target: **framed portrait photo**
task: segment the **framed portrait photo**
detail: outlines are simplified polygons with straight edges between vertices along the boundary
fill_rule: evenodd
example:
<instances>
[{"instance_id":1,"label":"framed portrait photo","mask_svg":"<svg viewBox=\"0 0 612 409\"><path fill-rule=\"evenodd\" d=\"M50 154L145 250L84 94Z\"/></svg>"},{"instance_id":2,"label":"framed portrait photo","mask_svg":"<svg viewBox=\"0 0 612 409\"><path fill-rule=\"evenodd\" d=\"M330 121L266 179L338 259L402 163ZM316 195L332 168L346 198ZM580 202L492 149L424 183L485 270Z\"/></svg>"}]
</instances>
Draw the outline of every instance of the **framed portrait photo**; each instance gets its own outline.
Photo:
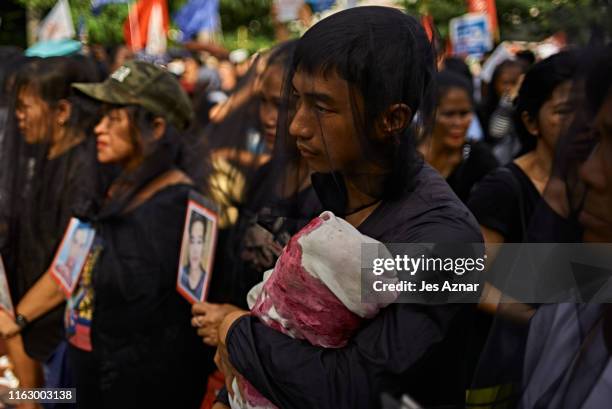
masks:
<instances>
[{"instance_id":1,"label":"framed portrait photo","mask_svg":"<svg viewBox=\"0 0 612 409\"><path fill-rule=\"evenodd\" d=\"M76 218L72 218L69 223L64 236L54 258L51 268L51 275L69 298L78 283L78 281L82 270L84 266L95 238L95 230L91 225Z\"/></svg>"},{"instance_id":2,"label":"framed portrait photo","mask_svg":"<svg viewBox=\"0 0 612 409\"><path fill-rule=\"evenodd\" d=\"M0 308L4 310L14 318L15 314L9 287L5 269L2 258L0 255Z\"/></svg>"},{"instance_id":3,"label":"framed portrait photo","mask_svg":"<svg viewBox=\"0 0 612 409\"><path fill-rule=\"evenodd\" d=\"M218 212L216 206L204 197L192 192L189 199L186 214L181 246L177 278L177 291L191 303L205 301L210 283L217 238L218 222Z\"/></svg>"}]
</instances>

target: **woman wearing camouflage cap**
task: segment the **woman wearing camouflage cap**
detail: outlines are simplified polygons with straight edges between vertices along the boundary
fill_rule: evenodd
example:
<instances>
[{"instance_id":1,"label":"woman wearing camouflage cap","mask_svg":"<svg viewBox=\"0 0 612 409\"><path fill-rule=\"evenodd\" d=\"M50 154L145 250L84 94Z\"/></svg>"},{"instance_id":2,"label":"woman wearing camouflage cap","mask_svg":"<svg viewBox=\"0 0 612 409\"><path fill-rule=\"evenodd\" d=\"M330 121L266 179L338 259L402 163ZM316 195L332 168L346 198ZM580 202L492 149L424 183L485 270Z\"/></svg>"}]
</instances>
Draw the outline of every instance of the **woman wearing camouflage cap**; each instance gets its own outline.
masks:
<instances>
[{"instance_id":1,"label":"woman wearing camouflage cap","mask_svg":"<svg viewBox=\"0 0 612 409\"><path fill-rule=\"evenodd\" d=\"M76 381L78 408L111 408L163 407L198 408L205 386L203 347L190 326L190 305L175 292L176 267L179 262L181 236L188 195L194 184L177 166L181 130L187 126L193 114L189 101L174 77L165 70L147 63L135 61L118 68L103 84L72 84L75 88L94 99L104 103L104 114L94 130L97 140L97 160L103 164L114 164L120 167L121 173L112 183L98 209L85 211L79 216L92 222L96 232L96 238L76 289L68 301L66 311L66 329ZM28 321L33 321L66 299L47 272L15 308ZM6 336L19 331L19 325L0 321L0 332Z\"/></svg>"}]
</instances>

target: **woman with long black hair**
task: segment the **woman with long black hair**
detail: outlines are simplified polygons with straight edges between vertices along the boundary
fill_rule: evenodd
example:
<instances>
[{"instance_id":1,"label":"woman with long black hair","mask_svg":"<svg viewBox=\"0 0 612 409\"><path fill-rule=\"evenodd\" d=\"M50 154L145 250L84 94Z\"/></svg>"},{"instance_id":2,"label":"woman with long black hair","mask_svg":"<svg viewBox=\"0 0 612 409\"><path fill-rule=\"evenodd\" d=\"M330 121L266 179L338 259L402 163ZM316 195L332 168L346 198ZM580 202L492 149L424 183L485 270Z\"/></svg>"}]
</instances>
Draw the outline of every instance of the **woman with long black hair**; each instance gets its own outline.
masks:
<instances>
[{"instance_id":1,"label":"woman with long black hair","mask_svg":"<svg viewBox=\"0 0 612 409\"><path fill-rule=\"evenodd\" d=\"M238 107L245 114L237 117L230 113L226 122L217 124L210 134L213 138L225 135L227 130L233 131L225 138L224 151L231 149L229 157L236 164L241 153L246 153L245 135L233 134L246 125L256 126L258 143L255 151L259 152L247 166L237 166L227 182L223 197L228 198L235 185L241 185L240 203L235 199L235 205L238 212L234 223L221 232L215 263L215 270L209 302L195 304L193 308L194 316L193 323L207 344L217 346L216 334L218 325L227 313L240 308L246 308L246 296L249 290L262 279L264 272L272 267L289 237L302 227L320 211L320 206L309 183L306 166L297 167L295 162L287 159L288 146L282 141L277 140L277 125L282 104L283 82L296 45L295 40L277 45L255 63L260 65L252 109L247 106ZM221 183L211 183L212 186L220 187Z\"/></svg>"},{"instance_id":2,"label":"woman with long black hair","mask_svg":"<svg viewBox=\"0 0 612 409\"><path fill-rule=\"evenodd\" d=\"M96 105L73 93L69 84L76 81L97 81L94 64L82 57L56 57L45 59L27 59L11 79L13 94L9 99L11 116L7 118L6 133L3 141L2 182L3 197L2 208L9 220L7 266L9 281L15 305L43 274L49 265L70 217L76 206L92 199L96 195L97 184L95 164L95 146L88 136L95 120ZM11 356L14 344L19 344L22 337L25 351L35 361L43 364L45 371L45 384L49 387L66 387L72 385L71 375L65 359L66 344L63 340L62 309L56 308L44 317L34 322L18 337L7 341ZM40 386L37 382L22 377L23 386ZM20 373L21 359L12 356Z\"/></svg>"},{"instance_id":3,"label":"woman with long black hair","mask_svg":"<svg viewBox=\"0 0 612 409\"><path fill-rule=\"evenodd\" d=\"M189 192L194 187L191 179L176 166L182 130L186 128L192 116L191 105L176 79L165 70L145 62L128 62L101 84L73 84L81 92L105 104L104 114L95 129L98 163L118 165L121 170L108 189L99 207L83 205L75 215L92 223L96 237L75 290L69 299L66 310L66 333L70 346L69 351L75 375L79 407L88 408L182 407L197 408L201 402L205 381L201 343L190 327L190 305L175 290L183 225ZM28 322L33 322L54 307L63 304L65 296L48 272L41 277L16 306L16 310ZM6 336L19 331L20 327L7 321L6 313L2 321L2 331Z\"/></svg>"},{"instance_id":4,"label":"woman with long black hair","mask_svg":"<svg viewBox=\"0 0 612 409\"><path fill-rule=\"evenodd\" d=\"M284 98L294 103L295 109L281 115L277 140L295 146L312 173L311 181L324 210L332 211L354 226L363 234L383 242L478 242L482 240L475 221L437 172L420 160L415 149L411 123L417 110L424 110L423 118L429 118L432 105L430 88L434 78L434 53L423 29L417 21L398 10L382 7L359 7L337 13L317 23L299 40L286 83ZM334 349L316 347L277 332L242 311L231 312L219 326L218 364L226 376L226 383L231 386L234 376L242 376L273 404L282 407L370 408L379 404L381 392L409 392L425 405L459 403L464 401L466 381L460 357L465 342L459 330L466 317L466 310L456 305L430 306L407 304L395 304L381 310L380 314L364 325L345 347ZM337 243L338 251L342 251L342 243Z\"/></svg>"},{"instance_id":5,"label":"woman with long black hair","mask_svg":"<svg viewBox=\"0 0 612 409\"><path fill-rule=\"evenodd\" d=\"M526 238L528 224L546 186L551 172L556 144L564 125L572 115L571 89L577 66L577 55L570 51L557 54L534 65L525 76L516 100L514 123L524 140L529 141L534 148L529 152L510 163L486 176L476 187L469 198L468 206L478 220L487 243L520 242Z\"/></svg>"}]
</instances>

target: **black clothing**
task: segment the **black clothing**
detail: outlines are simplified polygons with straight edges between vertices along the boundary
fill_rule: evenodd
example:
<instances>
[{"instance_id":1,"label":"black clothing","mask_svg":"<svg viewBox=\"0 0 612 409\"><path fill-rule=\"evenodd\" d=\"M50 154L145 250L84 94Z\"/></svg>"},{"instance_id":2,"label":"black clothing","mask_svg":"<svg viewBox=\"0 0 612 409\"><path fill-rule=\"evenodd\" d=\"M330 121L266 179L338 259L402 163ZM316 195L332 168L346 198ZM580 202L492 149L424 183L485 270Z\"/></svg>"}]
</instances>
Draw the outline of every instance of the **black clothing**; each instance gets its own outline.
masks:
<instances>
[{"instance_id":1,"label":"black clothing","mask_svg":"<svg viewBox=\"0 0 612 409\"><path fill-rule=\"evenodd\" d=\"M492 172L476 185L468 201L468 206L480 224L501 234L507 243L522 243L526 237L528 225L535 208L541 199L541 195L526 174L515 163L511 163Z\"/></svg>"},{"instance_id":2,"label":"black clothing","mask_svg":"<svg viewBox=\"0 0 612 409\"><path fill-rule=\"evenodd\" d=\"M553 210L545 200L541 200L535 207L528 226L527 241L531 243L577 243L582 242L582 237L583 229L575 218L567 218L563 217Z\"/></svg>"},{"instance_id":3,"label":"black clothing","mask_svg":"<svg viewBox=\"0 0 612 409\"><path fill-rule=\"evenodd\" d=\"M105 408L165 407L198 408L205 390L204 355L201 340L190 325L191 307L176 291L176 281L183 225L190 186L182 184L165 187L135 209L122 214L100 219L95 222L96 234L101 241L102 249L92 271L93 295L94 304L91 325L92 352L73 349L80 407Z\"/></svg>"},{"instance_id":4,"label":"black clothing","mask_svg":"<svg viewBox=\"0 0 612 409\"><path fill-rule=\"evenodd\" d=\"M96 184L93 175L95 175L95 140L91 139L73 147L56 158L38 161L33 172L34 178L29 188L19 194L24 194L15 227L16 236L16 275L11 278L14 302L17 303L50 266L56 251L76 206L92 199L95 195ZM64 304L34 321L23 331L22 335L26 352L32 357L40 361L46 361L63 337L63 318Z\"/></svg>"},{"instance_id":5,"label":"black clothing","mask_svg":"<svg viewBox=\"0 0 612 409\"><path fill-rule=\"evenodd\" d=\"M462 202L466 203L468 199L473 186L491 171L498 166L498 162L484 143L478 142L469 142L464 145L462 154L463 156L462 160L446 179L448 183Z\"/></svg>"},{"instance_id":6,"label":"black clothing","mask_svg":"<svg viewBox=\"0 0 612 409\"><path fill-rule=\"evenodd\" d=\"M464 324L469 315L469 307L462 305L449 305L429 306L413 304L391 304L370 321L351 339L346 347L335 349L320 348L292 338L265 326L254 317L248 316L237 320L229 331L226 341L232 364L261 394L280 407L303 408L378 408L381 391L394 393L407 392L423 405L452 404L460 405L465 399L465 389L469 378L463 362L466 341ZM357 228L364 234L383 242L409 242L422 243L451 242L474 243L483 241L475 219L453 193L437 172L425 164L416 175L415 190L394 201L385 201Z\"/></svg>"}]
</instances>

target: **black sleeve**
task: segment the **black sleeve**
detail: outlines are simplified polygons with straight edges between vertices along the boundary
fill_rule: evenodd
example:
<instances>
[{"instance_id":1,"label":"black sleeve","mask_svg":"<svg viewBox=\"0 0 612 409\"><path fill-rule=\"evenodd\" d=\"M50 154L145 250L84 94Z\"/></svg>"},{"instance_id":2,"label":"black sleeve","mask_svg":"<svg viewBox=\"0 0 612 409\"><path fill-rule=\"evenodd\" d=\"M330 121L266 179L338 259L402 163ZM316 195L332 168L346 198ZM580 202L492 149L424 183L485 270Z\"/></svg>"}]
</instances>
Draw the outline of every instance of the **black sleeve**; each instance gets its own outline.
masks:
<instances>
[{"instance_id":1,"label":"black sleeve","mask_svg":"<svg viewBox=\"0 0 612 409\"><path fill-rule=\"evenodd\" d=\"M216 397L215 402L216 403L217 402L230 406L228 391L224 385L219 391Z\"/></svg>"},{"instance_id":2,"label":"black sleeve","mask_svg":"<svg viewBox=\"0 0 612 409\"><path fill-rule=\"evenodd\" d=\"M370 408L376 406L381 392L391 387L390 383L398 382L399 376L407 371L425 357L430 349L444 338L447 328L458 310L457 306L450 305L434 307L426 307L408 304L395 304L385 309L356 335L346 347L337 349L327 349L313 346L304 341L296 340L264 325L256 317L248 316L240 318L228 332L227 341L228 350L232 365L262 394L279 407L306 408Z\"/></svg>"},{"instance_id":3,"label":"black sleeve","mask_svg":"<svg viewBox=\"0 0 612 409\"><path fill-rule=\"evenodd\" d=\"M480 225L496 231L507 239L513 236L513 232L521 223L519 217L519 201L511 179L512 175L505 169L498 169L486 176L481 182L476 185L469 198L468 203L469 208L476 218Z\"/></svg>"}]
</instances>

